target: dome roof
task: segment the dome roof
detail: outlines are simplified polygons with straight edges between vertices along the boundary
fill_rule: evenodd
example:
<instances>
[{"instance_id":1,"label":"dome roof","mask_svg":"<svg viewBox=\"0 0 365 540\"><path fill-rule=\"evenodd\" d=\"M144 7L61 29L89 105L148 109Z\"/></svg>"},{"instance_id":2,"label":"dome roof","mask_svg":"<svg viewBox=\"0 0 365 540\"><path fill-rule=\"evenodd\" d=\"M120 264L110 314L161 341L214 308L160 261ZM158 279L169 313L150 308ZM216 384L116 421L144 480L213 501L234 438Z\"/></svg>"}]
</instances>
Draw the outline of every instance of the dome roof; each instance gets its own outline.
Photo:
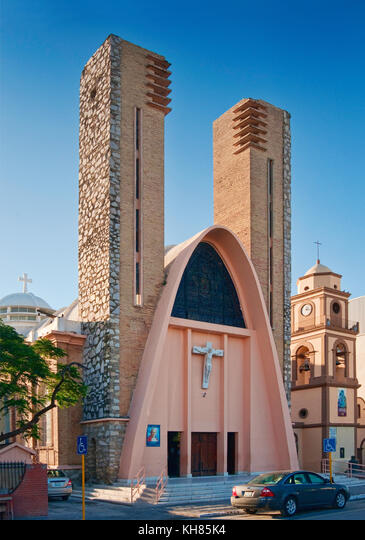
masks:
<instances>
[{"instance_id":1,"label":"dome roof","mask_svg":"<svg viewBox=\"0 0 365 540\"><path fill-rule=\"evenodd\" d=\"M317 263L306 272L305 275L319 274L326 273L333 273L331 269L328 267L324 265L319 263L319 261L317 261Z\"/></svg>"},{"instance_id":2,"label":"dome roof","mask_svg":"<svg viewBox=\"0 0 365 540\"><path fill-rule=\"evenodd\" d=\"M24 306L42 308L47 309L53 311L53 310L46 301L30 292L22 292L18 293L10 294L0 299L0 306Z\"/></svg>"}]
</instances>

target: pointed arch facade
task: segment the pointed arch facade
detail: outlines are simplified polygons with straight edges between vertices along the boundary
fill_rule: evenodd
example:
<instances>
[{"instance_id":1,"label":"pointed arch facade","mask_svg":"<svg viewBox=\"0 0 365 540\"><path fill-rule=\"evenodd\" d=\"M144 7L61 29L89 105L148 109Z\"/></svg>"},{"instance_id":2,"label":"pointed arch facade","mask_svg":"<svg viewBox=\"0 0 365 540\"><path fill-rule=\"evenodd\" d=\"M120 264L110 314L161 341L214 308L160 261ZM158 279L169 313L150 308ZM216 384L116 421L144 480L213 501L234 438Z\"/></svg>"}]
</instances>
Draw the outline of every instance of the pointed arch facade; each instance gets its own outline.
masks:
<instances>
[{"instance_id":1,"label":"pointed arch facade","mask_svg":"<svg viewBox=\"0 0 365 540\"><path fill-rule=\"evenodd\" d=\"M225 474L235 472L293 468L298 466L295 442L278 359L263 297L254 268L238 238L225 227L213 226L184 243L171 249L165 257L166 283L158 304L145 348L129 414L130 418L123 446L119 474L119 478L132 479L143 465L148 478L157 478L163 470L168 469L170 440L179 445L179 476L196 476L199 458L196 448L211 448L210 466L201 474ZM182 317L174 310L189 263L203 244L213 250L223 265L232 283L237 299L233 313L237 314L237 304L242 317L213 322L203 315L193 318ZM148 440L153 428L157 438L155 444ZM204 372L210 362L209 378L204 381ZM203 293L212 285L202 281ZM209 313L212 309L211 299L207 303ZM216 310L221 313L221 304ZM234 323L241 320L243 324Z\"/></svg>"}]
</instances>

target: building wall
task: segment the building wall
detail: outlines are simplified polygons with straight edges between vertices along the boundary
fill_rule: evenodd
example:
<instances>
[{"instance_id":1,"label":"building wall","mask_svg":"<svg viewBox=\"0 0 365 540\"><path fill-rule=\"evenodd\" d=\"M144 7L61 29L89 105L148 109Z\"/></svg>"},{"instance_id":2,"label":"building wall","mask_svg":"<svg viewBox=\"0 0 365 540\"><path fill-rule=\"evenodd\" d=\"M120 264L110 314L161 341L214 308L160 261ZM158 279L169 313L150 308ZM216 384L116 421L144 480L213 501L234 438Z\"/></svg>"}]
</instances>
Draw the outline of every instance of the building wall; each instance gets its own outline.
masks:
<instances>
[{"instance_id":1,"label":"building wall","mask_svg":"<svg viewBox=\"0 0 365 540\"><path fill-rule=\"evenodd\" d=\"M215 121L213 129L214 189L214 222L228 227L237 234L245 247L257 271L268 311L272 311L272 324L275 341L287 391L287 396L290 401L290 308L291 254L291 222L290 115L286 112L260 100L242 100ZM261 112L266 115L262 119L266 126L261 126L265 133L260 136L266 141L259 145L249 145L237 154L236 137L237 132L234 128L237 111L249 101L264 107ZM273 208L272 259L270 264L269 249L270 240L269 232L268 159L273 160ZM270 285L272 289L272 308L270 308Z\"/></svg>"},{"instance_id":2,"label":"building wall","mask_svg":"<svg viewBox=\"0 0 365 540\"><path fill-rule=\"evenodd\" d=\"M48 516L48 494L47 471L47 466L42 464L35 464L33 465L27 465L25 474L21 483L17 489L12 493L13 503L14 517L18 518L44 516Z\"/></svg>"},{"instance_id":3,"label":"building wall","mask_svg":"<svg viewBox=\"0 0 365 540\"><path fill-rule=\"evenodd\" d=\"M302 460L300 464L302 468L319 472L321 471L322 450L323 444L322 440L323 436L322 430L319 426L314 428L302 429L302 446L303 444Z\"/></svg>"},{"instance_id":4,"label":"building wall","mask_svg":"<svg viewBox=\"0 0 365 540\"><path fill-rule=\"evenodd\" d=\"M61 408L57 407L48 412L43 420L43 427L47 432L47 438L41 435L41 439L36 442L39 462L46 463L52 468L78 470L81 466L81 457L76 453L77 437L82 434L82 428L80 425L82 418L82 401L80 398L80 402L74 406L67 408ZM66 357L60 361L68 364L75 363L82 365L83 359L83 348L85 341L85 336L79 334L52 330L47 334L42 337L50 340L54 346L61 348L65 351ZM55 363L50 359L52 368L56 369ZM41 430L42 428L42 418L41 420Z\"/></svg>"},{"instance_id":5,"label":"building wall","mask_svg":"<svg viewBox=\"0 0 365 540\"><path fill-rule=\"evenodd\" d=\"M306 424L318 424L322 422L322 417L323 413L322 408L322 388L307 388L309 389L298 390L292 393L292 418L293 422L298 422ZM301 417L299 413L304 407L308 412L306 418Z\"/></svg>"},{"instance_id":6,"label":"building wall","mask_svg":"<svg viewBox=\"0 0 365 540\"><path fill-rule=\"evenodd\" d=\"M336 428L336 452L333 452L332 455L333 459L335 459L339 461L348 462L351 457L354 456L356 457L356 443L354 433L354 427L348 427L340 426ZM341 447L344 453L343 457L341 457Z\"/></svg>"},{"instance_id":7,"label":"building wall","mask_svg":"<svg viewBox=\"0 0 365 540\"><path fill-rule=\"evenodd\" d=\"M167 431L183 432L191 440L191 432L214 432L223 434L218 470L223 473L227 470L227 464L224 458L227 432L238 432L239 455L238 470L248 470L249 464L245 459L249 454L248 426L249 422L248 412L250 396L249 388L250 350L248 339L250 332L246 330L238 330L236 336L234 330L207 324L196 324L178 319L172 319L162 359L166 369L162 370L157 390L154 395L150 411L148 423L161 425L161 446L157 448L145 447L143 461L146 466L146 476L158 476L167 462ZM207 341L211 342L214 348L224 350L224 357L213 357L213 364L208 390L203 390L201 385L205 355L191 354L192 346L206 346ZM182 460L187 468L182 470L182 475L191 474L188 466L191 462L191 449L189 444L183 448ZM217 330L207 333L203 327Z\"/></svg>"},{"instance_id":8,"label":"building wall","mask_svg":"<svg viewBox=\"0 0 365 540\"><path fill-rule=\"evenodd\" d=\"M358 390L358 396L365 399L365 296L355 298L349 301L349 319L352 321L359 321L359 333L356 338L356 356L357 360L356 364L357 370L357 376L359 383L361 386Z\"/></svg>"}]
</instances>

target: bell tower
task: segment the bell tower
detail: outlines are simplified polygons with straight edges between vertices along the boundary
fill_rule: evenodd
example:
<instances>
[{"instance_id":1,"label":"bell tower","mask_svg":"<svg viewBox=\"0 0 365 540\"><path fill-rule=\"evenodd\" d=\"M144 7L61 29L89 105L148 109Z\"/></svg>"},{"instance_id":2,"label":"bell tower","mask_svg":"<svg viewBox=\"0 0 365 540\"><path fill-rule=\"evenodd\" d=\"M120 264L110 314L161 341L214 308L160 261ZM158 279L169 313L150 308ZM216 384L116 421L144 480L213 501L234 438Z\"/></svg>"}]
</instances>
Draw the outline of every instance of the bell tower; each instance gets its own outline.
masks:
<instances>
[{"instance_id":1,"label":"bell tower","mask_svg":"<svg viewBox=\"0 0 365 540\"><path fill-rule=\"evenodd\" d=\"M290 116L288 112L261 100L245 98L222 115L213 123L214 195L214 222L228 227L239 237L255 267L260 283L275 341L284 381L288 401L290 402L290 308L291 282L291 147Z\"/></svg>"},{"instance_id":2,"label":"bell tower","mask_svg":"<svg viewBox=\"0 0 365 540\"><path fill-rule=\"evenodd\" d=\"M164 279L164 119L170 111L169 64L164 57L128 42L111 34L85 65L81 77L80 92L79 171L79 310L83 332L87 337L84 353L85 375L89 391L84 403L83 428L90 438L89 467L90 475L100 481L114 481L117 476L130 404L146 339Z\"/></svg>"},{"instance_id":3,"label":"bell tower","mask_svg":"<svg viewBox=\"0 0 365 540\"><path fill-rule=\"evenodd\" d=\"M316 264L297 280L298 294L292 297L292 338L291 349L292 371L292 417L298 448L299 460L302 467L320 471L321 459L328 457L322 454L322 442L323 438L336 437L337 449L333 458L348 461L356 452L357 425L356 406L358 382L356 376L356 336L359 330L359 324L348 319L348 300L350 293L341 290L341 276L317 260Z\"/></svg>"}]
</instances>

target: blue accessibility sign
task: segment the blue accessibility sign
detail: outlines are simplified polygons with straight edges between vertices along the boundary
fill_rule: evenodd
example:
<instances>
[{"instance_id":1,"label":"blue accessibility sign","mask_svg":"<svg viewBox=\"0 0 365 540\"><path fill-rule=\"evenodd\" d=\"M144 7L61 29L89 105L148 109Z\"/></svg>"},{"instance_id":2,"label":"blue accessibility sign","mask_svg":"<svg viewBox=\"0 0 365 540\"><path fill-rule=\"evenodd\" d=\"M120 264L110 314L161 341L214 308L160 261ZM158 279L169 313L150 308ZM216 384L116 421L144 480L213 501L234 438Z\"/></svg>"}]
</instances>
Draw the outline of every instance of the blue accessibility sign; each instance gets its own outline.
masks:
<instances>
[{"instance_id":1,"label":"blue accessibility sign","mask_svg":"<svg viewBox=\"0 0 365 540\"><path fill-rule=\"evenodd\" d=\"M87 454L88 446L88 441L87 436L79 436L77 439L77 454L82 455Z\"/></svg>"},{"instance_id":2,"label":"blue accessibility sign","mask_svg":"<svg viewBox=\"0 0 365 540\"><path fill-rule=\"evenodd\" d=\"M329 438L327 439L323 439L323 452L325 453L336 452L336 439L334 438Z\"/></svg>"}]
</instances>

